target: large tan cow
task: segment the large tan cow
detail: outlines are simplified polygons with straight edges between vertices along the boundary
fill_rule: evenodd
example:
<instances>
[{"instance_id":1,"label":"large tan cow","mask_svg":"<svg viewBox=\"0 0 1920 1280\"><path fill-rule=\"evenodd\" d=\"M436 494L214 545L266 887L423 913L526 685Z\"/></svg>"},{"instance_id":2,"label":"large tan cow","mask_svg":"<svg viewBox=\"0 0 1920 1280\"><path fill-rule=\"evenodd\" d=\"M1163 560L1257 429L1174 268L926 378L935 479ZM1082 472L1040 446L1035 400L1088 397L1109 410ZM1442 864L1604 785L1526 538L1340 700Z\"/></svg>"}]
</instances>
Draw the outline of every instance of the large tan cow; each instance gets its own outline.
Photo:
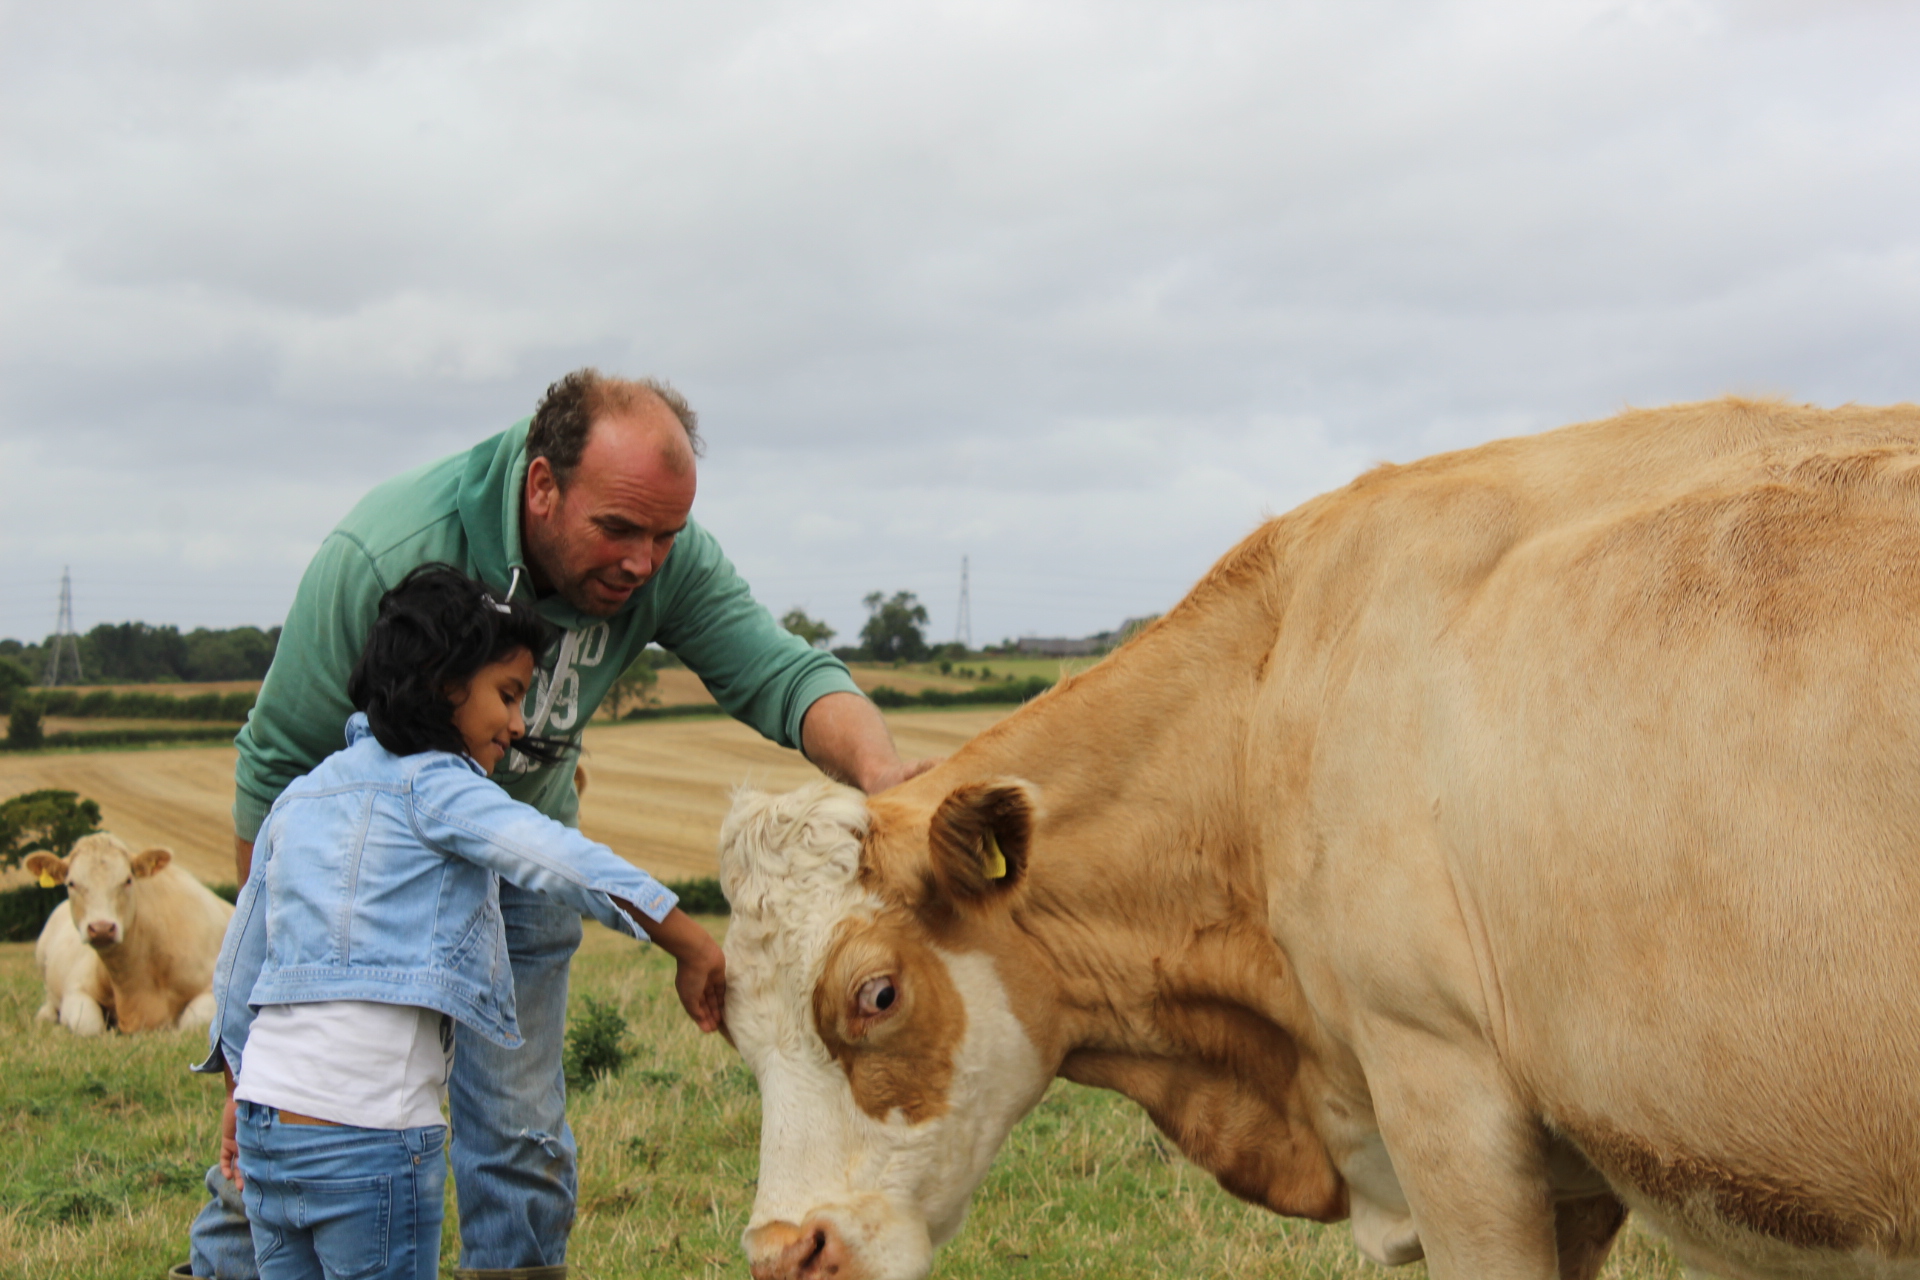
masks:
<instances>
[{"instance_id":1,"label":"large tan cow","mask_svg":"<svg viewBox=\"0 0 1920 1280\"><path fill-rule=\"evenodd\" d=\"M37 1017L59 1022L77 1034L93 1035L105 1030L109 1014L123 1033L204 1025L213 1017L212 976L232 907L171 861L171 851L152 848L136 855L116 837L102 832L79 840L66 860L44 852L29 856L27 869L69 886L68 910L56 910L43 928L35 951L48 995Z\"/></svg>"},{"instance_id":2,"label":"large tan cow","mask_svg":"<svg viewBox=\"0 0 1920 1280\"><path fill-rule=\"evenodd\" d=\"M764 1097L760 1182L745 1243L756 1278L893 1280L923 1275L1010 1128L1056 1076L1123 1092L1230 1191L1280 1213L1350 1222L1361 1250L1388 1264L1425 1256L1441 1280L1594 1276L1629 1208L1669 1236L1689 1263L1733 1277L1920 1276L1920 408L1818 410L1732 400L1637 413L1373 472L1258 529L1142 637L981 736L936 770L870 801L833 786L738 798L722 836L722 872L736 911L729 936L729 1023Z\"/></svg>"}]
</instances>

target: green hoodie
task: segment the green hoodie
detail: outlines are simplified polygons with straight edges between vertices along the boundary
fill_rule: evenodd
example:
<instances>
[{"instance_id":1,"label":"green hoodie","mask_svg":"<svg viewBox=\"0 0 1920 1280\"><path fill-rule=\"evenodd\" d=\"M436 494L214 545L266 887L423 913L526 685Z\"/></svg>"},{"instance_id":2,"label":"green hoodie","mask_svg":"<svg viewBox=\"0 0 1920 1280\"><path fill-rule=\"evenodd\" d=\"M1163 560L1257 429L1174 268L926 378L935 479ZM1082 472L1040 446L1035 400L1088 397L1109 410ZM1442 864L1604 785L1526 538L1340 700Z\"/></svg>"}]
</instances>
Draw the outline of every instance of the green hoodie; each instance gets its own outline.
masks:
<instances>
[{"instance_id":1,"label":"green hoodie","mask_svg":"<svg viewBox=\"0 0 1920 1280\"><path fill-rule=\"evenodd\" d=\"M303 576L256 706L238 737L234 826L241 839L253 839L273 801L288 784L344 745L344 727L352 710L345 689L385 592L417 565L438 560L456 565L505 597L510 590L534 598L523 555L520 524L527 420L469 450L404 474L373 489L325 540ZM786 631L758 604L708 531L690 521L653 577L609 619L579 613L557 595L538 601L538 613L564 630L563 640L536 659L539 671L524 708L529 733L575 738L618 676L651 641L675 653L699 676L725 710L785 747L800 745L802 719L813 701L830 691L860 692L842 663ZM579 806L571 764L545 768L513 752L493 774L509 794L572 826Z\"/></svg>"}]
</instances>

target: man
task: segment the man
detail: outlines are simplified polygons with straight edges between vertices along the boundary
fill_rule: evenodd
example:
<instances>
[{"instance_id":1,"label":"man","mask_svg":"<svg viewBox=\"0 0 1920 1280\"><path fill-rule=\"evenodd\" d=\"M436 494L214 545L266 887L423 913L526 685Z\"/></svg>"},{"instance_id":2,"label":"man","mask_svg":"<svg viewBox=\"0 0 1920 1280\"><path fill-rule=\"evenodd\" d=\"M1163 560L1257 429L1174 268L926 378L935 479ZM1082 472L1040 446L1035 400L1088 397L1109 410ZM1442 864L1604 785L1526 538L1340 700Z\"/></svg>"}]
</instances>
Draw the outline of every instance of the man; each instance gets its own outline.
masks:
<instances>
[{"instance_id":1,"label":"man","mask_svg":"<svg viewBox=\"0 0 1920 1280\"><path fill-rule=\"evenodd\" d=\"M901 761L879 714L837 660L784 631L752 597L711 536L690 519L701 443L694 413L677 393L659 382L611 379L585 368L550 386L534 416L471 450L412 471L374 489L325 541L303 577L255 709L240 735L234 812L238 880L248 879L254 836L279 791L340 746L351 707L344 689L385 590L421 562L451 562L505 596L531 596L564 638L544 656L524 711L529 735L576 736L615 680L649 642L659 642L698 673L724 709L776 742L799 748L825 772L871 793L931 766ZM460 1031L449 1088L453 1167L460 1201L461 1276L477 1280L561 1280L574 1207L575 1145L564 1117L562 1050L568 966L581 934L576 914L503 882L500 893L525 1046L510 1052ZM207 1177L215 1197L194 1223L192 1272L225 1280L252 1280L253 1249L237 1194L215 1168ZM544 767L514 753L493 774L509 794L570 825L578 820L572 766Z\"/></svg>"}]
</instances>

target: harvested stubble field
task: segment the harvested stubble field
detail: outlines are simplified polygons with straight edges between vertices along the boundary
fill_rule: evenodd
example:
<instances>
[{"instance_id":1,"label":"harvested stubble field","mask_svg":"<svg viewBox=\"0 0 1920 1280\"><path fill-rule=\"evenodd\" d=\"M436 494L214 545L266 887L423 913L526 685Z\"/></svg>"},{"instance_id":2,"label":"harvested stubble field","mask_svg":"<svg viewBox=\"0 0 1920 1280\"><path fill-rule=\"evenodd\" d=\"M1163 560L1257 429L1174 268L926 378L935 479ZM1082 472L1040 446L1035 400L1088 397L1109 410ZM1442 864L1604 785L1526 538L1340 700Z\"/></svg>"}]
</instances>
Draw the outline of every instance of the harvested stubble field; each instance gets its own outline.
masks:
<instances>
[{"instance_id":1,"label":"harvested stubble field","mask_svg":"<svg viewBox=\"0 0 1920 1280\"><path fill-rule=\"evenodd\" d=\"M185 1254L185 1233L205 1194L200 1180L214 1152L219 1085L185 1070L204 1050L200 1032L81 1040L32 1018L42 998L29 944L0 944L0 1077L8 1081L4 1120L11 1159L0 1170L0 1277L156 1280ZM669 959L592 924L574 969L573 1002L591 996L614 1005L631 1024L635 1057L624 1071L575 1096L569 1110L581 1147L580 1215L569 1258L579 1279L745 1275L737 1243L752 1199L757 1157L758 1095L751 1076L720 1037L700 1037L677 1007ZM968 1227L936 1260L936 1277L1308 1277L1355 1280L1381 1274L1356 1254L1346 1229L1284 1220L1238 1203L1174 1152L1130 1102L1060 1082L1013 1134L978 1195ZM714 838L729 790L743 781L778 790L815 776L805 761L726 721L626 725L590 730L586 829L666 877L712 874ZM137 843L169 843L207 879L231 878L226 820L233 754L224 748L0 757L0 794L55 784L99 798L110 824ZM889 717L904 753L945 754L1007 712L970 710ZM1629 1232L1605 1273L1616 1280L1678 1280L1666 1249ZM457 1252L450 1202L442 1274L450 1276ZM1398 1274L1423 1277L1419 1263Z\"/></svg>"},{"instance_id":2,"label":"harvested stubble field","mask_svg":"<svg viewBox=\"0 0 1920 1280\"><path fill-rule=\"evenodd\" d=\"M714 875L718 828L733 788L744 783L774 790L788 789L820 775L796 752L778 747L730 719L597 724L585 734L583 758L591 779L582 806L582 829L628 859L665 879ZM100 803L105 826L137 848L159 845L173 849L183 865L209 884L233 881L231 809L235 753L230 746L156 749L0 754L0 798L45 787L68 788ZM947 754L1013 708L908 713L888 718L901 750L910 756ZM18 871L0 886L24 879Z\"/></svg>"}]
</instances>

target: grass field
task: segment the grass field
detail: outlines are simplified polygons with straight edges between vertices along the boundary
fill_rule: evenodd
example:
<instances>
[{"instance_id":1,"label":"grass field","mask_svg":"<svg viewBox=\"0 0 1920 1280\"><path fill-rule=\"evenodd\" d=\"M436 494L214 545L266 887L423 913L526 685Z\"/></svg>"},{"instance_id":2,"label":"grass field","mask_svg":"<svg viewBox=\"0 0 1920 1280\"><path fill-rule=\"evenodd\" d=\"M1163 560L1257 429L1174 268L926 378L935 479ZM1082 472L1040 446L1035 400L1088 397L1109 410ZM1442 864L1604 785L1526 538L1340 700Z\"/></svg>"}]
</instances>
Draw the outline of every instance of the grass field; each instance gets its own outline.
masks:
<instances>
[{"instance_id":1,"label":"grass field","mask_svg":"<svg viewBox=\"0 0 1920 1280\"><path fill-rule=\"evenodd\" d=\"M81 1040L31 1019L41 997L29 944L0 944L0 1078L7 1080L4 1116L11 1158L0 1171L0 1277L155 1280L185 1253L185 1230L204 1197L200 1179L212 1155L219 1086L184 1070L204 1049L199 1033ZM582 1146L581 1212L571 1255L577 1279L745 1275L737 1242L754 1194L759 1099L751 1078L722 1039L697 1035L672 998L667 960L592 924L575 972L574 996L609 1000L631 1021L639 1057L623 1073L576 1097L570 1112ZM1118 1098L1060 1083L1015 1132L981 1191L969 1226L938 1260L935 1276L1360 1277L1380 1274L1358 1258L1346 1229L1286 1221L1236 1203L1159 1139L1138 1109ZM805 761L727 720L622 724L589 730L583 828L666 878L713 874L717 829L731 789L742 782L783 790L817 775ZM137 845L168 844L203 879L230 880L231 748L0 756L0 796L44 786L70 787L101 801L108 825ZM1012 708L895 714L888 719L904 755L946 755ZM1630 1236L1606 1273L1617 1280L1671 1280L1679 1274L1660 1246ZM450 1229L445 1272L455 1259Z\"/></svg>"},{"instance_id":2,"label":"grass field","mask_svg":"<svg viewBox=\"0 0 1920 1280\"><path fill-rule=\"evenodd\" d=\"M220 1086L184 1069L204 1048L198 1032L82 1040L31 1019L41 997L28 944L0 944L0 1077L7 1080L6 1136L10 1159L0 1170L0 1276L28 1279L155 1280L185 1255L187 1227L205 1197L200 1179L214 1152ZM944 1280L1016 1276L1363 1279L1383 1274L1358 1258L1347 1230L1276 1218L1234 1200L1170 1149L1136 1108L1120 1098L1060 1082L1016 1130L979 1193L967 1228L938 1257L934 1274ZM723 1040L694 1032L671 993L669 960L594 924L574 968L573 1001L589 995L616 1005L631 1024L637 1057L622 1073L574 1096L569 1112L581 1146L580 1214L569 1255L575 1278L744 1276L738 1240L752 1201L757 1158L758 1096L753 1080ZM1618 1280L1678 1280L1665 1247L1628 1232L1605 1274ZM450 1206L442 1273L450 1276L457 1250ZM1395 1273L1410 1279L1426 1275L1418 1264Z\"/></svg>"}]
</instances>

